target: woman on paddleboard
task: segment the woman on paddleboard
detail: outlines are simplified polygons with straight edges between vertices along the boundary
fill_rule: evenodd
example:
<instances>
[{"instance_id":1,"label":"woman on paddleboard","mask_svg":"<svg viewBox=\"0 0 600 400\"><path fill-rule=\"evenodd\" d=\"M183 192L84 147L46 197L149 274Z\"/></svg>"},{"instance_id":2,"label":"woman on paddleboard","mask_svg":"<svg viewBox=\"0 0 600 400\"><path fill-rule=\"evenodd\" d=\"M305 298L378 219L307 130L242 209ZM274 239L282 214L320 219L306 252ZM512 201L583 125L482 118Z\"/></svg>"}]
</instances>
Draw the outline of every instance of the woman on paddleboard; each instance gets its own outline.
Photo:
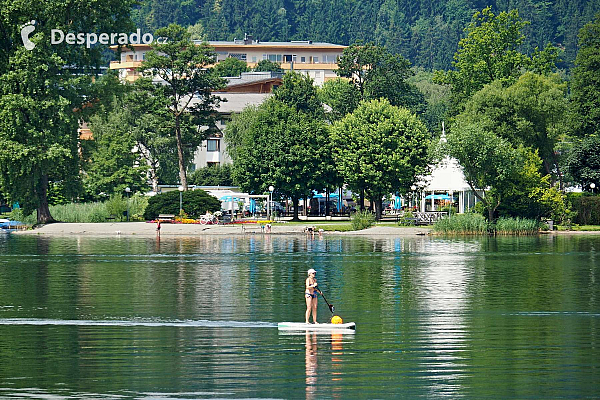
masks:
<instances>
[{"instance_id":1,"label":"woman on paddleboard","mask_svg":"<svg viewBox=\"0 0 600 400\"><path fill-rule=\"evenodd\" d=\"M318 294L316 290L317 284L316 275L316 271L312 268L308 270L308 277L305 283L305 294L307 309L305 315L305 321L307 325L309 322L309 318L312 312L313 323L317 324L317 296Z\"/></svg>"}]
</instances>

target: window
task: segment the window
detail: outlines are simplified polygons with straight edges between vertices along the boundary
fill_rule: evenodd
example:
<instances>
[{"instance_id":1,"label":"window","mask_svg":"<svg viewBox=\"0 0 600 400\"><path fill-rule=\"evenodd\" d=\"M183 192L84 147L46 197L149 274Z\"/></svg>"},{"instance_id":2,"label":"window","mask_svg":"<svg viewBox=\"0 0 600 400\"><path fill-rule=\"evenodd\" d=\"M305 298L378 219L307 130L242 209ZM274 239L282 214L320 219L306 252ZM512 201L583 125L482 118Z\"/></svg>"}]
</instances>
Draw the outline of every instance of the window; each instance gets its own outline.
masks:
<instances>
[{"instance_id":1,"label":"window","mask_svg":"<svg viewBox=\"0 0 600 400\"><path fill-rule=\"evenodd\" d=\"M208 139L207 142L207 151L210 152L215 152L220 150L220 140L218 139Z\"/></svg>"},{"instance_id":2,"label":"window","mask_svg":"<svg viewBox=\"0 0 600 400\"><path fill-rule=\"evenodd\" d=\"M326 63L336 63L337 61L337 56L335 55L330 55L324 54L323 57L323 62Z\"/></svg>"},{"instance_id":3,"label":"window","mask_svg":"<svg viewBox=\"0 0 600 400\"><path fill-rule=\"evenodd\" d=\"M263 59L265 60L269 60L269 61L281 63L283 58L281 54L263 54Z\"/></svg>"},{"instance_id":4,"label":"window","mask_svg":"<svg viewBox=\"0 0 600 400\"><path fill-rule=\"evenodd\" d=\"M252 56L252 62L255 63L257 62L257 57L256 56Z\"/></svg>"},{"instance_id":5,"label":"window","mask_svg":"<svg viewBox=\"0 0 600 400\"><path fill-rule=\"evenodd\" d=\"M302 60L299 62L303 63L306 63L306 57L302 56L300 59Z\"/></svg>"},{"instance_id":6,"label":"window","mask_svg":"<svg viewBox=\"0 0 600 400\"><path fill-rule=\"evenodd\" d=\"M319 63L319 57L315 57L317 56L313 57L313 63Z\"/></svg>"},{"instance_id":7,"label":"window","mask_svg":"<svg viewBox=\"0 0 600 400\"><path fill-rule=\"evenodd\" d=\"M247 59L247 54L245 53L231 53L230 52L229 57L239 59L237 60L246 61Z\"/></svg>"},{"instance_id":8,"label":"window","mask_svg":"<svg viewBox=\"0 0 600 400\"><path fill-rule=\"evenodd\" d=\"M207 162L207 167L217 167L221 164L218 162Z\"/></svg>"}]
</instances>

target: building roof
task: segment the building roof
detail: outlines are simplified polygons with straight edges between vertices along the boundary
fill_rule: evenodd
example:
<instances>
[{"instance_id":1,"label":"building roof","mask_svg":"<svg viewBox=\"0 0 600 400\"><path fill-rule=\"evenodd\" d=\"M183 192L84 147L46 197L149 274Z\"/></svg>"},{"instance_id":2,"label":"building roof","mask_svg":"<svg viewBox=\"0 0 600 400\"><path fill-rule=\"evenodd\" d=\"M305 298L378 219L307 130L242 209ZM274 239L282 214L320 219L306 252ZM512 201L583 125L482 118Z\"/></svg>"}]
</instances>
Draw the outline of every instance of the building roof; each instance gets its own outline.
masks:
<instances>
[{"instance_id":1,"label":"building roof","mask_svg":"<svg viewBox=\"0 0 600 400\"><path fill-rule=\"evenodd\" d=\"M259 82L262 81L266 81L274 79L280 79L283 77L283 73L271 72L243 72L240 76L236 77L224 77L227 81L227 87Z\"/></svg>"},{"instance_id":2,"label":"building roof","mask_svg":"<svg viewBox=\"0 0 600 400\"><path fill-rule=\"evenodd\" d=\"M424 189L426 191L456 191L471 190L457 161L452 158L446 158L439 164L434 167L430 175L423 179Z\"/></svg>"},{"instance_id":3,"label":"building roof","mask_svg":"<svg viewBox=\"0 0 600 400\"><path fill-rule=\"evenodd\" d=\"M251 41L237 40L233 41L208 41L208 45L215 47L233 47L246 48L250 47L259 48L288 48L311 49L319 49L342 50L348 46L323 42L314 42L310 40L304 41L276 42L264 42L256 40ZM203 41L195 40L194 43L199 44L203 43Z\"/></svg>"},{"instance_id":4,"label":"building roof","mask_svg":"<svg viewBox=\"0 0 600 400\"><path fill-rule=\"evenodd\" d=\"M237 113L243 111L243 109L250 105L259 105L265 101L272 93L238 93L222 92L220 93L212 93L228 101L220 102L219 106L216 110L221 113ZM196 99L193 99L191 105L193 105Z\"/></svg>"}]
</instances>

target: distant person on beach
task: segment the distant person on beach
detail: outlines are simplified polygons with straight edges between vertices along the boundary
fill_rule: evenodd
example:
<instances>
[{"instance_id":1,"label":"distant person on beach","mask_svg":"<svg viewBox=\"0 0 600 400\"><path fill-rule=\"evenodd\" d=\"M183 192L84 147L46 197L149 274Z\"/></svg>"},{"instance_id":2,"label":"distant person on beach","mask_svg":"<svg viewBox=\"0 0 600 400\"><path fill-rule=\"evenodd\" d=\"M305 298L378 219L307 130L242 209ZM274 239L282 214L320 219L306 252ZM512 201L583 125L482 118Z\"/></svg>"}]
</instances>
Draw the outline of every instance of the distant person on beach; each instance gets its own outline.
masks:
<instances>
[{"instance_id":1,"label":"distant person on beach","mask_svg":"<svg viewBox=\"0 0 600 400\"><path fill-rule=\"evenodd\" d=\"M317 305L318 301L317 297L318 293L316 290L317 286L316 274L316 270L311 268L307 271L308 277L305 282L305 296L306 300L307 308L305 315L305 321L308 325L309 321L309 318L312 312L313 323L317 324Z\"/></svg>"}]
</instances>

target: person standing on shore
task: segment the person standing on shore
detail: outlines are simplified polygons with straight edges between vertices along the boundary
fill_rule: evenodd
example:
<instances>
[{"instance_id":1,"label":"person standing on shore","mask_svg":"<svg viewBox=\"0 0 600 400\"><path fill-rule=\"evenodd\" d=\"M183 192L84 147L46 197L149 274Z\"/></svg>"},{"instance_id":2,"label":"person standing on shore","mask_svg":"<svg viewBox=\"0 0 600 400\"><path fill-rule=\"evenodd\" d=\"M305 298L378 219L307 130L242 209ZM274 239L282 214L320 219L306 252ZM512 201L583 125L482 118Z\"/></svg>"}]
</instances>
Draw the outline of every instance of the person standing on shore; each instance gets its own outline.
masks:
<instances>
[{"instance_id":1,"label":"person standing on shore","mask_svg":"<svg viewBox=\"0 0 600 400\"><path fill-rule=\"evenodd\" d=\"M157 220L157 225L156 229L157 237L161 238L160 237L161 224L160 220Z\"/></svg>"},{"instance_id":2,"label":"person standing on shore","mask_svg":"<svg viewBox=\"0 0 600 400\"><path fill-rule=\"evenodd\" d=\"M317 324L317 293L316 289L318 284L316 278L316 270L311 268L307 271L308 277L305 282L305 294L307 309L305 315L305 323L309 324L309 318L312 312L313 323Z\"/></svg>"}]
</instances>

